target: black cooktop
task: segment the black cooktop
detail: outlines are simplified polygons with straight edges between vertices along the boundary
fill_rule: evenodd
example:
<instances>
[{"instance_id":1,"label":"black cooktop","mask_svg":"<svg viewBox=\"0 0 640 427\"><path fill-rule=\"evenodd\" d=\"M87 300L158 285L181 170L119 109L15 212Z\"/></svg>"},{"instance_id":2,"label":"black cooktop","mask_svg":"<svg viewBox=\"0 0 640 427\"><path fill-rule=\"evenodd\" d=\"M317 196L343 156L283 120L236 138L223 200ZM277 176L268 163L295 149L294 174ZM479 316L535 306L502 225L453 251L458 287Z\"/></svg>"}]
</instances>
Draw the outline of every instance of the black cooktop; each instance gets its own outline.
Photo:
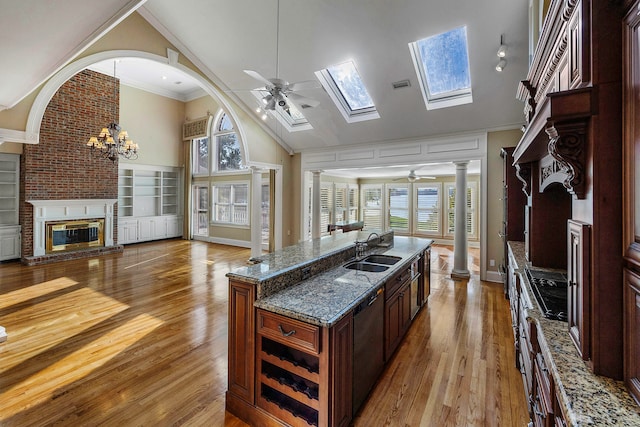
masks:
<instances>
[{"instance_id":1,"label":"black cooktop","mask_svg":"<svg viewBox=\"0 0 640 427\"><path fill-rule=\"evenodd\" d=\"M536 299L540 305L543 313L545 317L556 320L567 321L567 297L568 299L567 288L568 282L565 274L560 272L554 272L532 269L527 268L526 272L532 287Z\"/></svg>"}]
</instances>

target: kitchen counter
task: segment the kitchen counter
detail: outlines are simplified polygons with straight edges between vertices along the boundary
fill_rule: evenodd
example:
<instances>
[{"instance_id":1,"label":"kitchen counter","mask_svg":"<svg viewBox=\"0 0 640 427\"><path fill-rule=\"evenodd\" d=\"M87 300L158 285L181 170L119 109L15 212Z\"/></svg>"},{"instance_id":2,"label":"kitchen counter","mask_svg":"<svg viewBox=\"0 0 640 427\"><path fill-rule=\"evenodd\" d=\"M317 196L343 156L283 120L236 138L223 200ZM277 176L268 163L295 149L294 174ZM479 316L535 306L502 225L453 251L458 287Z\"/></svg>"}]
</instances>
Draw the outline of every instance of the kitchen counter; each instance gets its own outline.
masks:
<instances>
[{"instance_id":1,"label":"kitchen counter","mask_svg":"<svg viewBox=\"0 0 640 427\"><path fill-rule=\"evenodd\" d=\"M611 425L640 426L640 409L626 389L623 382L600 376L594 375L579 356L569 335L567 323L549 319L544 317L536 299L525 271L526 261L523 242L509 242L509 251L517 265L517 273L529 298L529 306L526 313L529 320L538 325L540 347L545 357L550 363L551 372L567 422L571 426L585 426L589 425L600 426Z\"/></svg>"},{"instance_id":2,"label":"kitchen counter","mask_svg":"<svg viewBox=\"0 0 640 427\"><path fill-rule=\"evenodd\" d=\"M341 264L324 272L267 297L257 299L254 306L316 325L330 327L338 321L354 307L370 294L375 292L391 277L404 266L431 245L432 240L420 238L396 236L392 248L373 248L369 253L397 256L403 258L384 272L369 272L345 269Z\"/></svg>"},{"instance_id":3,"label":"kitchen counter","mask_svg":"<svg viewBox=\"0 0 640 427\"><path fill-rule=\"evenodd\" d=\"M386 243L393 244L388 247L372 247L366 254L383 254L401 257L400 261L383 272L370 272L345 269L342 265L355 256L355 241L365 241L371 232L360 231L305 241L259 257L260 263L239 268L227 274L230 279L256 286L256 307L260 308L316 325L330 327L367 296L381 287L388 278L431 245L432 240L422 238L395 236L391 233L380 233Z\"/></svg>"}]
</instances>

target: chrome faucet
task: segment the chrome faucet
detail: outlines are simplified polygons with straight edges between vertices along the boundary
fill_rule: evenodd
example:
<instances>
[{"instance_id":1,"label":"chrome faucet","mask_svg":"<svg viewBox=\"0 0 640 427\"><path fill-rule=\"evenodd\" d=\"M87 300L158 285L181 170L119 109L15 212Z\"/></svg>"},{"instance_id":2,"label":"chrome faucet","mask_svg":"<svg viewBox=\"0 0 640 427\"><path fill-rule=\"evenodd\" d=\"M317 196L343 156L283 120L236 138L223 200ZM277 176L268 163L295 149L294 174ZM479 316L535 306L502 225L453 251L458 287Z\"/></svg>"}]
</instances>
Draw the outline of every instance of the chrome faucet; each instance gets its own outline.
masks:
<instances>
[{"instance_id":1,"label":"chrome faucet","mask_svg":"<svg viewBox=\"0 0 640 427\"><path fill-rule=\"evenodd\" d=\"M375 235L378 241L376 244L378 244L380 239L380 237L378 233L374 232L372 232L367 238L365 242L366 243L368 244L371 238L371 237Z\"/></svg>"},{"instance_id":2,"label":"chrome faucet","mask_svg":"<svg viewBox=\"0 0 640 427\"><path fill-rule=\"evenodd\" d=\"M367 237L367 239L363 241L358 241L357 239L355 243L356 245L356 258L359 258L365 255L366 251L369 246L369 243L373 235L374 236L376 237L378 241L376 244L378 244L380 239L379 233L373 232Z\"/></svg>"}]
</instances>

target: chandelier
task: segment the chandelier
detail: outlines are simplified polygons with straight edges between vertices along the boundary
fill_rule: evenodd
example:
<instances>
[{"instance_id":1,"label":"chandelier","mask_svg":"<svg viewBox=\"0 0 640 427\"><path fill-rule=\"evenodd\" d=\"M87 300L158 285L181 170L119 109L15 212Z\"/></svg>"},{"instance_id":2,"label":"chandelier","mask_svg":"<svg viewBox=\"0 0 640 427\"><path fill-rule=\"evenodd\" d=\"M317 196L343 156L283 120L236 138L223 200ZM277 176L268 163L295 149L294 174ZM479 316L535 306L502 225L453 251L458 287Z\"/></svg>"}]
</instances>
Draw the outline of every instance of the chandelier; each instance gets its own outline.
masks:
<instances>
[{"instance_id":1,"label":"chandelier","mask_svg":"<svg viewBox=\"0 0 640 427\"><path fill-rule=\"evenodd\" d=\"M91 136L86 145L91 148L92 153L98 157L104 157L113 161L121 157L134 160L138 158L138 144L129 139L127 131L121 129L118 123L112 122L103 128L98 136ZM114 61L114 118L117 113L117 86L118 82L116 79L116 61Z\"/></svg>"}]
</instances>

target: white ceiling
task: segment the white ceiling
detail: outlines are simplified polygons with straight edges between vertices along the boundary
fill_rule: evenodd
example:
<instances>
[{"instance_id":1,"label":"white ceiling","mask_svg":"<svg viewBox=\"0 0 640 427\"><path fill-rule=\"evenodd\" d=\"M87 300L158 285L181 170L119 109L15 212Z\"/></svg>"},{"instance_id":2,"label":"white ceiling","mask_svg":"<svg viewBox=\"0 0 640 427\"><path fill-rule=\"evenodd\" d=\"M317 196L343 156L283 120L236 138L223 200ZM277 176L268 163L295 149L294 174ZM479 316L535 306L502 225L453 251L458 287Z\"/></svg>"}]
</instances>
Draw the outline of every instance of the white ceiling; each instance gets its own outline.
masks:
<instances>
[{"instance_id":1,"label":"white ceiling","mask_svg":"<svg viewBox=\"0 0 640 427\"><path fill-rule=\"evenodd\" d=\"M88 46L92 41L136 9L228 94L241 102L246 112L252 114L259 101L248 91L261 85L241 70L255 70L268 78L276 76L292 82L315 79L314 72L346 60L353 60L380 113L380 119L348 124L323 89L312 89L299 93L320 101L319 107L303 110L314 130L289 133L271 117L265 123L291 150L298 151L348 145L400 141L466 132L520 127L523 122L523 105L515 98L518 82L526 76L528 64L527 35L528 0L278 0L180 0L120 0L45 2L38 0L0 0L0 52L3 60L0 69L0 81L12 83L0 85L0 106L13 106ZM408 43L461 26L467 25L473 96L472 104L430 111L426 110L409 51ZM118 64L118 73L124 83L183 100L191 99L200 93L196 83L170 67L147 68L141 60L127 60ZM506 69L501 74L495 71L501 34L508 48ZM410 79L411 87L393 90L392 82ZM113 74L113 63L95 66L108 74Z\"/></svg>"}]
</instances>

